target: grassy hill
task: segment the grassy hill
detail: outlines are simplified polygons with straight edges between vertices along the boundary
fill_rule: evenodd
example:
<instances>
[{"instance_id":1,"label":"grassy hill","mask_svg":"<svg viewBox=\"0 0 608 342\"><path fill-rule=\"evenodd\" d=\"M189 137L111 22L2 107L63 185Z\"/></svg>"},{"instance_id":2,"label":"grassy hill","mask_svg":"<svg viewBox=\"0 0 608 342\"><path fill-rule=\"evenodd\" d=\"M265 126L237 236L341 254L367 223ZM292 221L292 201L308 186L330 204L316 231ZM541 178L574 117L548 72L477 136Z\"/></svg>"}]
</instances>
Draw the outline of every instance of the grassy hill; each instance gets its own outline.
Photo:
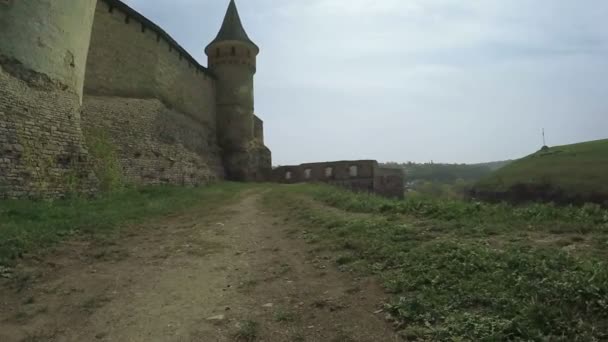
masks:
<instances>
[{"instance_id":1,"label":"grassy hill","mask_svg":"<svg viewBox=\"0 0 608 342\"><path fill-rule=\"evenodd\" d=\"M473 192L474 196L484 199L509 200L517 201L532 200L546 200L564 203L575 203L590 202L605 203L608 199L608 139L606 139L544 149L507 165L479 181L475 186Z\"/></svg>"}]
</instances>

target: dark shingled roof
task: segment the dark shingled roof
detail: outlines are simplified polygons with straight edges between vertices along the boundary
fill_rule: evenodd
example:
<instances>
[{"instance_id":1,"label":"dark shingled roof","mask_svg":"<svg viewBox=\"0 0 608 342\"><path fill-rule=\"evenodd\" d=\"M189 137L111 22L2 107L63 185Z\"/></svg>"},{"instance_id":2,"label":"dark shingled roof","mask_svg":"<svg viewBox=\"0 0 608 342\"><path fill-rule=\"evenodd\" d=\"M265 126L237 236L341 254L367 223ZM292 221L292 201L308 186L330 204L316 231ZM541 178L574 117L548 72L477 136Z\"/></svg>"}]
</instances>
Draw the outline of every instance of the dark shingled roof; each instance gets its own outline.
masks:
<instances>
[{"instance_id":1,"label":"dark shingled roof","mask_svg":"<svg viewBox=\"0 0 608 342\"><path fill-rule=\"evenodd\" d=\"M251 41L243 27L236 5L234 0L231 0L229 5L222 25L217 36L207 47L217 42L234 40L232 41L241 41L250 44L254 46L259 50L256 44Z\"/></svg>"}]
</instances>

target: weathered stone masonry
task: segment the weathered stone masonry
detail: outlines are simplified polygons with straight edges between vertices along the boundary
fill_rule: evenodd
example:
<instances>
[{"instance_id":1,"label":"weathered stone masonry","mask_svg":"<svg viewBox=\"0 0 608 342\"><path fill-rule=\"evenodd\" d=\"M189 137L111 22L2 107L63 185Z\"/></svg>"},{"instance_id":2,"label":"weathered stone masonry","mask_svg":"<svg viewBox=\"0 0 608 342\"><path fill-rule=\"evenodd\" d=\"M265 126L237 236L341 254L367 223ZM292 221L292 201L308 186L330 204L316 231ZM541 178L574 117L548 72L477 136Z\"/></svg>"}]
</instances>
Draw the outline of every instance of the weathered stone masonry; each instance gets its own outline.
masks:
<instances>
[{"instance_id":1,"label":"weathered stone masonry","mask_svg":"<svg viewBox=\"0 0 608 342\"><path fill-rule=\"evenodd\" d=\"M83 128L90 136L100 131L107 132L116 146L123 173L127 181L139 184L174 184L199 185L223 178L222 152L217 142L215 98L214 91L216 77L197 63L154 25L127 7L115 1L103 1L98 4L92 31L84 88Z\"/></svg>"},{"instance_id":2,"label":"weathered stone masonry","mask_svg":"<svg viewBox=\"0 0 608 342\"><path fill-rule=\"evenodd\" d=\"M118 0L10 0L0 2L0 197L59 196L69 191L93 192L98 184L89 167L90 158L85 137L103 132L115 147L123 175L127 181L139 184L203 184L226 177L236 180L266 180L270 175L270 152L263 144L263 122L253 115L253 77L258 49L244 33L235 4L231 2L218 37L212 43L213 51L222 50L221 55L209 55L210 70L202 66L158 26Z\"/></svg>"},{"instance_id":3,"label":"weathered stone masonry","mask_svg":"<svg viewBox=\"0 0 608 342\"><path fill-rule=\"evenodd\" d=\"M306 182L326 183L342 187L356 191L374 193L383 196L393 198L403 198L404 194L404 178L403 171L399 169L383 168L374 160L357 160L355 161L339 161L331 162L311 163L289 166L282 166L274 169L272 173L272 177L275 182L290 184Z\"/></svg>"},{"instance_id":4,"label":"weathered stone masonry","mask_svg":"<svg viewBox=\"0 0 608 342\"><path fill-rule=\"evenodd\" d=\"M54 197L71 190L87 192L95 188L95 180L88 167L88 156L80 125L80 110L85 67L90 35L87 28L92 24L95 0L78 1L60 0L14 1L0 1L0 197L20 197L35 196Z\"/></svg>"}]
</instances>

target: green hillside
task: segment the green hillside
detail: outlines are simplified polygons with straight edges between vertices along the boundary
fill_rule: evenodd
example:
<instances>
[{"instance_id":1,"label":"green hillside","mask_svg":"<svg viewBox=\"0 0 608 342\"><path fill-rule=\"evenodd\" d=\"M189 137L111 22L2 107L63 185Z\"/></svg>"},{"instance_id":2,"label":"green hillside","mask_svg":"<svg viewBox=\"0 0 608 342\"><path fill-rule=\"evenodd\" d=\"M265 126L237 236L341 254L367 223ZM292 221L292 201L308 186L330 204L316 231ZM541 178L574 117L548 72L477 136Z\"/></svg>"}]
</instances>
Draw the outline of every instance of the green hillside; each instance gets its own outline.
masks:
<instances>
[{"instance_id":1,"label":"green hillside","mask_svg":"<svg viewBox=\"0 0 608 342\"><path fill-rule=\"evenodd\" d=\"M608 200L608 139L570 145L558 146L542 150L507 165L479 181L474 188L473 193L477 197L490 199L535 200L553 200L557 202L603 202Z\"/></svg>"}]
</instances>

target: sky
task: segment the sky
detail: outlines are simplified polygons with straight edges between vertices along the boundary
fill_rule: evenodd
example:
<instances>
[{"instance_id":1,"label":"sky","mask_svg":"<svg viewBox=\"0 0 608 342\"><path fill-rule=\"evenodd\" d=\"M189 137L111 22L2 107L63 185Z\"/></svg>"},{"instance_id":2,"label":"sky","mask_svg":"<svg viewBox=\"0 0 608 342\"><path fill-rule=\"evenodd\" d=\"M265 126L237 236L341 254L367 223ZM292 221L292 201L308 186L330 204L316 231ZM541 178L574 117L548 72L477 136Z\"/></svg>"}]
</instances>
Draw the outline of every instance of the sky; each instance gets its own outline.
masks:
<instances>
[{"instance_id":1,"label":"sky","mask_svg":"<svg viewBox=\"0 0 608 342\"><path fill-rule=\"evenodd\" d=\"M542 145L542 128L546 130L547 144L551 146L608 138L608 0L236 0L247 35L261 48L255 79L255 112L264 120L266 144L273 151L273 165L351 159L375 159L379 161L473 163L519 158L538 150ZM203 65L208 65L202 49L217 35L229 0L126 0L128 4L162 27Z\"/></svg>"}]
</instances>

